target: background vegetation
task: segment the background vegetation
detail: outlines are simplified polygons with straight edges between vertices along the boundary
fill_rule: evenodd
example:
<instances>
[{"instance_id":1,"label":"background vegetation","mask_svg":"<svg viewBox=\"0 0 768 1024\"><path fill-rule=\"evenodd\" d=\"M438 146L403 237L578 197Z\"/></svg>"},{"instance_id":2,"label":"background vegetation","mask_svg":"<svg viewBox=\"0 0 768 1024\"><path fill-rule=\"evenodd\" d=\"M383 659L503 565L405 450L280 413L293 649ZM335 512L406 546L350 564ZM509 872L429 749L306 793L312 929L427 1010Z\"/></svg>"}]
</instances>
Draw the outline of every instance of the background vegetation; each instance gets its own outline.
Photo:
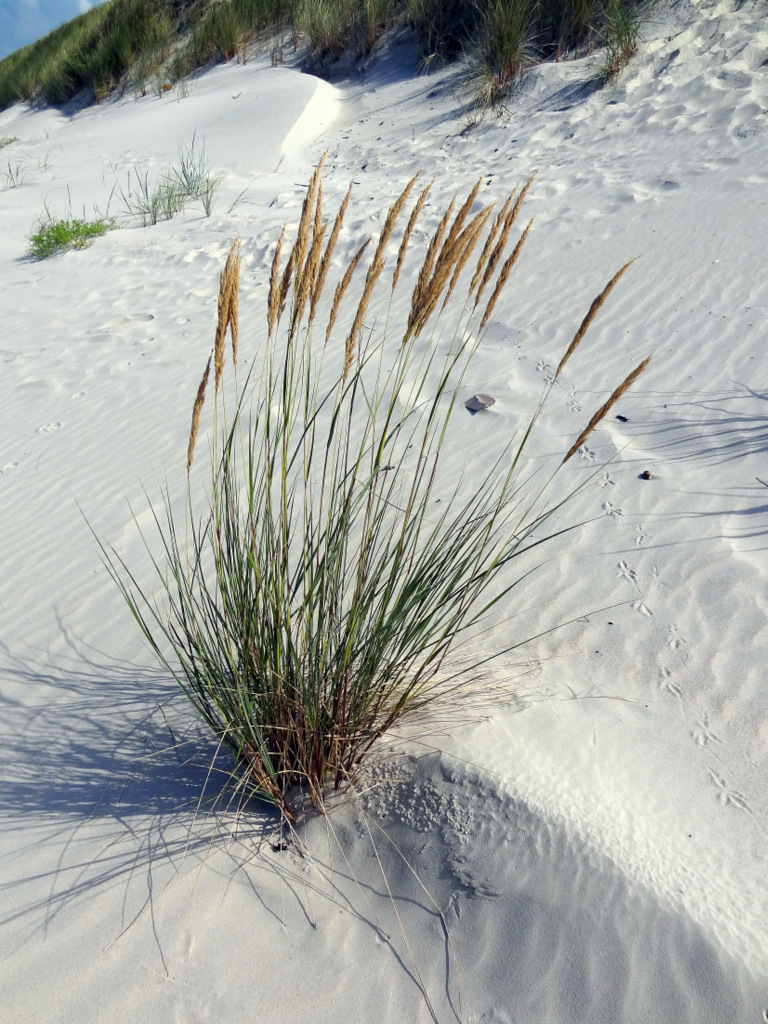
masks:
<instances>
[{"instance_id":1,"label":"background vegetation","mask_svg":"<svg viewBox=\"0 0 768 1024\"><path fill-rule=\"evenodd\" d=\"M596 48L606 48L610 58L602 63L607 78L615 75L632 55L639 25L638 0L110 0L56 29L46 37L0 61L0 109L20 100L51 104L65 103L87 88L96 102L129 83L142 92L148 81L177 82L212 61L247 57L247 48L255 43L272 44L274 60L280 60L283 46L304 47L306 57L325 67L346 53L354 58L366 55L388 28L397 25L412 28L423 50L423 67L467 55L479 103L495 103L520 73L533 62L589 53Z\"/></svg>"}]
</instances>

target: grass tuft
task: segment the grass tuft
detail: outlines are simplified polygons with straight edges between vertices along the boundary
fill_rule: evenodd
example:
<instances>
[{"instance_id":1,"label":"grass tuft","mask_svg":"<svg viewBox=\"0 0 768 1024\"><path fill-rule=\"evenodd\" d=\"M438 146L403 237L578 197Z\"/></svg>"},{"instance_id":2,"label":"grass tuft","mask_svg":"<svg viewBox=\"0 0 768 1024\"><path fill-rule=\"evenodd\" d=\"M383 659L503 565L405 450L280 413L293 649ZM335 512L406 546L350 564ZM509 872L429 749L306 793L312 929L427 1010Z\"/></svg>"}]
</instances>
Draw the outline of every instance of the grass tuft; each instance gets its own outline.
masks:
<instances>
[{"instance_id":1,"label":"grass tuft","mask_svg":"<svg viewBox=\"0 0 768 1024\"><path fill-rule=\"evenodd\" d=\"M30 255L39 260L45 259L60 252L72 249L81 249L90 245L95 238L101 236L116 226L113 220L99 219L92 221L81 219L68 219L56 220L49 217L30 236L27 250Z\"/></svg>"},{"instance_id":2,"label":"grass tuft","mask_svg":"<svg viewBox=\"0 0 768 1024\"><path fill-rule=\"evenodd\" d=\"M221 178L212 174L208 165L204 145L197 148L194 136L191 145L179 151L179 165L171 165L154 182L150 182L149 173L134 166L132 176L129 172L125 188L120 187L119 196L126 213L139 218L144 226L157 224L161 220L168 220L184 210L190 202L200 202L206 217L211 215Z\"/></svg>"},{"instance_id":3,"label":"grass tuft","mask_svg":"<svg viewBox=\"0 0 768 1024\"><path fill-rule=\"evenodd\" d=\"M273 803L287 820L295 819L301 790L322 811L327 790L347 788L381 736L400 722L459 701L479 666L495 656L488 649L456 663L463 641L476 641L487 615L502 604L509 613L531 568L525 553L567 532L552 519L579 488L552 490L558 462L543 486L532 487L526 452L536 422L558 378L550 382L524 428L477 481L457 484L441 469L457 439L458 392L483 335L473 289L486 270L490 248L479 244L483 231L505 240L487 282L495 305L531 226L514 239L510 230L521 201L511 197L494 223L476 189L442 218L422 265L402 272L416 282L409 315L399 323L389 307L392 283L380 289L384 249L410 201L414 178L390 207L356 301L345 301L355 270L368 250L365 242L347 266L333 294L327 332L315 340L311 327L315 313L305 297L321 279L318 255L326 229L318 167L308 189L294 244L281 271L282 235L272 261L262 351L238 381L226 374L225 332L237 333L239 241L234 245L220 279L209 476L198 496L199 472L192 467L212 358L197 389L187 450L188 494L183 530L166 493L164 516L155 511L159 540L154 590L102 544L104 559L148 643L221 743L235 755L238 788ZM645 361L618 387L581 433L577 446L645 368ZM578 343L621 273L601 292L577 333ZM377 330L368 319L367 309L380 300L388 310ZM465 298L452 300L431 320L441 294L450 287ZM350 199L348 192L333 223L339 226ZM476 266L464 258L467 250L480 251ZM424 191L412 206L422 210Z\"/></svg>"}]
</instances>

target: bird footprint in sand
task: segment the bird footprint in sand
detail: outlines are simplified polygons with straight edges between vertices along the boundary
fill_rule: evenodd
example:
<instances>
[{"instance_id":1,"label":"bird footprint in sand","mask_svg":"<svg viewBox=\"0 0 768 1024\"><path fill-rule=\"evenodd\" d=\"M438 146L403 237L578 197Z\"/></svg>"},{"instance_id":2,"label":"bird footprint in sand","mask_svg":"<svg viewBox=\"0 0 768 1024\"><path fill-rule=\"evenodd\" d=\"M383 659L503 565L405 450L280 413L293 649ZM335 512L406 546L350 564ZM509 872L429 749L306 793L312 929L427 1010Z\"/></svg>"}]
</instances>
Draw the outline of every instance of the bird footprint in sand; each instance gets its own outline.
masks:
<instances>
[{"instance_id":1,"label":"bird footprint in sand","mask_svg":"<svg viewBox=\"0 0 768 1024\"><path fill-rule=\"evenodd\" d=\"M637 583L637 573L628 565L626 561L623 560L619 562L617 567L619 571L616 578L623 578L633 583Z\"/></svg>"},{"instance_id":2,"label":"bird footprint in sand","mask_svg":"<svg viewBox=\"0 0 768 1024\"><path fill-rule=\"evenodd\" d=\"M725 806L731 805L750 814L752 813L751 808L745 796L738 791L729 789L726 780L718 773L710 767L709 771L710 779L718 790L718 800Z\"/></svg>"},{"instance_id":3,"label":"bird footprint in sand","mask_svg":"<svg viewBox=\"0 0 768 1024\"><path fill-rule=\"evenodd\" d=\"M660 669L658 683L660 689L673 695L679 698L683 697L683 691L679 684L672 678L672 671L665 667Z\"/></svg>"},{"instance_id":4,"label":"bird footprint in sand","mask_svg":"<svg viewBox=\"0 0 768 1024\"><path fill-rule=\"evenodd\" d=\"M691 731L691 736L698 745L702 746L706 746L710 743L721 743L720 738L709 728L708 717L705 713L699 722L695 723L694 727Z\"/></svg>"},{"instance_id":5,"label":"bird footprint in sand","mask_svg":"<svg viewBox=\"0 0 768 1024\"><path fill-rule=\"evenodd\" d=\"M666 642L669 647L674 650L679 650L680 647L687 644L687 640L681 636L676 625L672 624L668 629L668 634Z\"/></svg>"},{"instance_id":6,"label":"bird footprint in sand","mask_svg":"<svg viewBox=\"0 0 768 1024\"><path fill-rule=\"evenodd\" d=\"M622 509L616 506L610 501L607 501L602 504L602 508L606 515L613 518L619 518L623 516L623 512Z\"/></svg>"}]
</instances>

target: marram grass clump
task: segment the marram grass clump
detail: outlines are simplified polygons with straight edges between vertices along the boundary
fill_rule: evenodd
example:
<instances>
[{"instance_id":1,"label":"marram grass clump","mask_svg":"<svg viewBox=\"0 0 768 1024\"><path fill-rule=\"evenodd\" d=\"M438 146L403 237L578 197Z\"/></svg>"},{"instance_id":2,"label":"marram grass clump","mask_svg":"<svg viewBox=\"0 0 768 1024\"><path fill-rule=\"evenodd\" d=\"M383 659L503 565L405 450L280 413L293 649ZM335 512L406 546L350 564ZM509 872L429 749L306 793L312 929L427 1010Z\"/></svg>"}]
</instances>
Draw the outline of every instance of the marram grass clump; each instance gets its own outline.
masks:
<instances>
[{"instance_id":1,"label":"marram grass clump","mask_svg":"<svg viewBox=\"0 0 768 1024\"><path fill-rule=\"evenodd\" d=\"M297 816L296 792L303 791L321 811L329 789L346 788L381 736L397 724L431 710L452 709L494 651L482 649L459 666L452 658L494 607L523 598L527 551L565 532L551 521L574 491L547 496L558 472L534 488L523 466L526 446L554 382L550 383L526 425L468 494L441 473L458 392L531 227L515 227L530 182L498 209L478 203L479 182L461 204L452 203L430 237L404 320L395 315L391 298L399 284L413 231L431 188L412 179L389 209L378 239L364 239L331 292L330 267L351 197L348 191L334 219L324 217L320 162L309 184L294 243L284 255L285 230L272 258L263 341L247 366L238 350L239 239L221 275L216 337L194 400L187 452L188 496L185 524L175 521L169 497L159 526L158 597L111 551L105 559L148 643L221 743L235 755L239 788L272 802L289 822ZM196 512L201 423L210 408L210 476L204 487L202 512ZM593 302L558 367L556 381L626 266ZM578 447L646 365L646 359L611 395L575 442ZM395 258L396 231L407 215ZM394 269L385 275L391 247Z\"/></svg>"}]
</instances>

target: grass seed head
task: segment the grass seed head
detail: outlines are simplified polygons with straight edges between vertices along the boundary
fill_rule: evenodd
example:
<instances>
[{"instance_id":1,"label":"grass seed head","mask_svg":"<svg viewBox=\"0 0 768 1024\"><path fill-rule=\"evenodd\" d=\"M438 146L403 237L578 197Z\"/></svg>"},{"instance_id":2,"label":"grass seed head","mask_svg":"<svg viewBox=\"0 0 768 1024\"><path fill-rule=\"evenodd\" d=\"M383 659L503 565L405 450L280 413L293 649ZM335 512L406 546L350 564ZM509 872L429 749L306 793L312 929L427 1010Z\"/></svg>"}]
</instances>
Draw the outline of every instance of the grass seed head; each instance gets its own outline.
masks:
<instances>
[{"instance_id":1,"label":"grass seed head","mask_svg":"<svg viewBox=\"0 0 768 1024\"><path fill-rule=\"evenodd\" d=\"M199 385L193 408L192 421L188 443L187 462L187 472L189 473L193 459L201 414L205 398L206 389L210 372L211 356L209 356L204 373Z\"/></svg>"},{"instance_id":2,"label":"grass seed head","mask_svg":"<svg viewBox=\"0 0 768 1024\"><path fill-rule=\"evenodd\" d=\"M411 235L415 225L434 182L434 178L431 183L425 187L420 196L412 211L402 239L398 254L397 262L392 281L391 291L394 291L400 275L406 252Z\"/></svg>"},{"instance_id":3,"label":"grass seed head","mask_svg":"<svg viewBox=\"0 0 768 1024\"><path fill-rule=\"evenodd\" d=\"M499 274L495 288L487 305L478 329L482 330L490 317L497 300L507 281L510 273L518 258L523 245L526 240L533 222L532 218L520 238L512 253L505 262Z\"/></svg>"},{"instance_id":4,"label":"grass seed head","mask_svg":"<svg viewBox=\"0 0 768 1024\"><path fill-rule=\"evenodd\" d=\"M349 202L352 190L352 182L349 187L335 219L334 224L314 281L310 303L309 324L311 325L315 317L317 306L325 285L331 261Z\"/></svg>"},{"instance_id":5,"label":"grass seed head","mask_svg":"<svg viewBox=\"0 0 768 1024\"><path fill-rule=\"evenodd\" d=\"M336 287L325 336L325 345L327 345L338 314L338 309L351 280L353 274L371 240L370 236L360 248L350 262L341 281ZM347 354L345 354L345 367L347 364Z\"/></svg>"},{"instance_id":6,"label":"grass seed head","mask_svg":"<svg viewBox=\"0 0 768 1024\"><path fill-rule=\"evenodd\" d=\"M563 459L561 465L565 464L578 450L585 442L594 429L621 397L644 371L652 358L648 355L614 391L606 402L596 412Z\"/></svg>"},{"instance_id":7,"label":"grass seed head","mask_svg":"<svg viewBox=\"0 0 768 1024\"><path fill-rule=\"evenodd\" d=\"M271 267L267 314L268 332L270 337L277 326L280 302L279 268L282 245L285 234L285 226L283 226L274 254Z\"/></svg>"},{"instance_id":8,"label":"grass seed head","mask_svg":"<svg viewBox=\"0 0 768 1024\"><path fill-rule=\"evenodd\" d=\"M615 285L635 260L631 260L622 267L611 279L602 291L593 301L581 324L564 355L558 365L555 376L557 379L568 360L578 346L585 335L589 327Z\"/></svg>"}]
</instances>

